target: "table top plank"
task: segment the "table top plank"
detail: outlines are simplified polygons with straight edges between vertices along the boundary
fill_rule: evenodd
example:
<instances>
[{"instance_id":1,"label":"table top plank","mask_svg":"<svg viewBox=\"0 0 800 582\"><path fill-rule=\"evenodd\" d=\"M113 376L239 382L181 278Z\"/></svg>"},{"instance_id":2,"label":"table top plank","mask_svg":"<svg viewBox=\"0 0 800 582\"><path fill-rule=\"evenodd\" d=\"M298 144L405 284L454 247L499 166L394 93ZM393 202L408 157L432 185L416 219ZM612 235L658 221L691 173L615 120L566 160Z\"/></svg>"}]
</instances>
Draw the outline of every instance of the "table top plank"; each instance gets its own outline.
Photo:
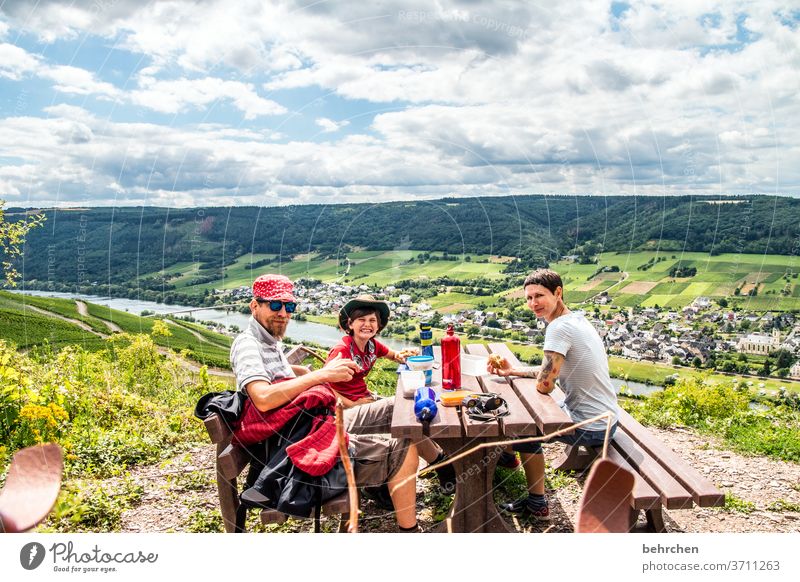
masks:
<instances>
[{"instance_id":1,"label":"table top plank","mask_svg":"<svg viewBox=\"0 0 800 582\"><path fill-rule=\"evenodd\" d=\"M404 398L403 393L402 377L398 375L397 387L391 425L391 435L396 438L409 438L417 440L423 438L423 424L416 419L414 413L414 397ZM430 424L430 437L437 438L460 437L463 433L460 416L454 408L447 408L439 405L437 415ZM432 387L441 386L441 368L434 368L432 376Z\"/></svg>"},{"instance_id":2,"label":"table top plank","mask_svg":"<svg viewBox=\"0 0 800 582\"><path fill-rule=\"evenodd\" d=\"M499 419L502 434L506 436L531 436L536 433L537 424L525 405L521 401L511 385L504 378L493 375L487 373L476 378L485 392L491 392L499 394L508 404L509 415ZM488 356L489 352L483 344L471 344L466 347L469 354L480 356Z\"/></svg>"},{"instance_id":3,"label":"table top plank","mask_svg":"<svg viewBox=\"0 0 800 582\"><path fill-rule=\"evenodd\" d=\"M532 379L515 377L510 380L516 394L532 416L542 434L548 434L572 425L573 421L569 416L558 404L556 399L565 397L560 389L555 390L550 394L541 394L536 389L536 380ZM488 347L489 351L505 357L514 367L523 366L505 343L490 343Z\"/></svg>"},{"instance_id":4,"label":"table top plank","mask_svg":"<svg viewBox=\"0 0 800 582\"><path fill-rule=\"evenodd\" d=\"M497 420L484 422L470 418L462 406L457 408L462 418L462 422L467 436L473 437L482 436L498 436L502 434L500 425ZM462 375L462 389L469 390L476 393L486 392L475 377Z\"/></svg>"}]
</instances>

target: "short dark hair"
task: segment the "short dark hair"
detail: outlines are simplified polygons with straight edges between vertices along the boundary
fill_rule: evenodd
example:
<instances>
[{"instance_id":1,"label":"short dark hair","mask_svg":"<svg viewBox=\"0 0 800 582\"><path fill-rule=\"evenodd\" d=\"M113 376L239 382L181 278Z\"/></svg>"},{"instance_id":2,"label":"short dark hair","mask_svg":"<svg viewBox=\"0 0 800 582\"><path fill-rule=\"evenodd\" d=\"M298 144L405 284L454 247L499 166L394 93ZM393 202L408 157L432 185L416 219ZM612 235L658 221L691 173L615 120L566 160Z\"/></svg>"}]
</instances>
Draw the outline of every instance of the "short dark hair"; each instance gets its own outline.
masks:
<instances>
[{"instance_id":1,"label":"short dark hair","mask_svg":"<svg viewBox=\"0 0 800 582\"><path fill-rule=\"evenodd\" d=\"M354 320L371 314L375 314L378 320L380 327L384 325L381 315L377 308L371 307L360 307L352 310L348 315L348 321L347 330L346 330L349 335L353 335L353 330L349 327L349 322Z\"/></svg>"},{"instance_id":2,"label":"short dark hair","mask_svg":"<svg viewBox=\"0 0 800 582\"><path fill-rule=\"evenodd\" d=\"M534 271L527 276L523 284L523 288L529 285L540 285L544 287L554 294L558 287L562 287L562 295L563 293L563 285L562 280L559 274L549 269L540 268Z\"/></svg>"}]
</instances>

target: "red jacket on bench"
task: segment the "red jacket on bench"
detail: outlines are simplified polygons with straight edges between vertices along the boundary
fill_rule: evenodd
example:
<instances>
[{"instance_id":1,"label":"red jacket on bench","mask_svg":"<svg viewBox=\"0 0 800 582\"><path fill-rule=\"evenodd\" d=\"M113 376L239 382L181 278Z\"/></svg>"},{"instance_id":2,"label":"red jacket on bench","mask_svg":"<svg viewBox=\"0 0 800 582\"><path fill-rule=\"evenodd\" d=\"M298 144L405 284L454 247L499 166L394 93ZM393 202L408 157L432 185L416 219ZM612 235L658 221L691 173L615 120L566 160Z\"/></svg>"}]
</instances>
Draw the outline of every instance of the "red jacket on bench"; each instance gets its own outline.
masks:
<instances>
[{"instance_id":1,"label":"red jacket on bench","mask_svg":"<svg viewBox=\"0 0 800 582\"><path fill-rule=\"evenodd\" d=\"M287 453L292 462L300 469L313 476L325 475L333 468L339 456L334 414L336 397L329 387L322 385L317 385L306 390L282 407L262 413L247 399L237 428L234 432L234 439L242 446L248 446L267 439L278 431L296 415L312 409L326 408L330 414L316 416L313 427L307 436L286 448Z\"/></svg>"}]
</instances>

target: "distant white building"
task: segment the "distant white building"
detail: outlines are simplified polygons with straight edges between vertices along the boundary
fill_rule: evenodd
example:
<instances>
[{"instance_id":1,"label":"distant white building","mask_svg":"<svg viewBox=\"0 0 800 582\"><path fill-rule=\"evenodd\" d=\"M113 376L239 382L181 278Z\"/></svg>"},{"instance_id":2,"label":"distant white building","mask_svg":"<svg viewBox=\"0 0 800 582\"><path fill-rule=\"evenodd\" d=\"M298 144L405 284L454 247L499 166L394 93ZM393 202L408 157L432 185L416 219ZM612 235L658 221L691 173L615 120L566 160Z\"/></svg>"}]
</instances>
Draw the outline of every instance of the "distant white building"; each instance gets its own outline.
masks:
<instances>
[{"instance_id":1,"label":"distant white building","mask_svg":"<svg viewBox=\"0 0 800 582\"><path fill-rule=\"evenodd\" d=\"M740 339L737 345L737 350L744 353L761 354L767 354L775 350L779 349L781 343L780 338L780 330L774 329L771 335L756 333L750 334Z\"/></svg>"},{"instance_id":2,"label":"distant white building","mask_svg":"<svg viewBox=\"0 0 800 582\"><path fill-rule=\"evenodd\" d=\"M800 379L800 362L798 362L792 366L790 370L790 377L796 379Z\"/></svg>"},{"instance_id":3,"label":"distant white building","mask_svg":"<svg viewBox=\"0 0 800 582\"><path fill-rule=\"evenodd\" d=\"M700 309L708 309L711 305L711 300L707 297L703 296L699 296L694 300L693 304Z\"/></svg>"}]
</instances>

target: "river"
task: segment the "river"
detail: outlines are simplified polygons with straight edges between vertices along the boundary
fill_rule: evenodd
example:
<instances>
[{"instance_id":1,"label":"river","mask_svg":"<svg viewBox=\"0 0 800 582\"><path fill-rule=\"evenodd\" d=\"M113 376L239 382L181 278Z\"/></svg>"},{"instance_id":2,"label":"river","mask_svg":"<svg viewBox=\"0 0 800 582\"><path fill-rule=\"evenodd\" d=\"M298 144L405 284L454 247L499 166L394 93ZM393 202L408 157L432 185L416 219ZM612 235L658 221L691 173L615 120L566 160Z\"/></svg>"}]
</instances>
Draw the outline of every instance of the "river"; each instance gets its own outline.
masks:
<instances>
[{"instance_id":1,"label":"river","mask_svg":"<svg viewBox=\"0 0 800 582\"><path fill-rule=\"evenodd\" d=\"M28 290L15 292L37 296L54 297L68 299L77 299L138 315L145 310L160 314L168 314L180 311L192 310L191 315L198 320L222 324L226 326L235 325L242 329L247 327L249 316L235 311L218 309L201 308L179 305L168 305L154 302L131 299L56 292ZM290 323L288 337L295 342L313 342L324 347L332 347L342 338L341 331L331 326L312 322L295 320ZM618 394L622 385L627 386L627 393L639 396L646 396L663 389L664 387L612 378L612 382ZM401 350L415 345L395 339L382 337L381 341L394 350Z\"/></svg>"}]
</instances>

